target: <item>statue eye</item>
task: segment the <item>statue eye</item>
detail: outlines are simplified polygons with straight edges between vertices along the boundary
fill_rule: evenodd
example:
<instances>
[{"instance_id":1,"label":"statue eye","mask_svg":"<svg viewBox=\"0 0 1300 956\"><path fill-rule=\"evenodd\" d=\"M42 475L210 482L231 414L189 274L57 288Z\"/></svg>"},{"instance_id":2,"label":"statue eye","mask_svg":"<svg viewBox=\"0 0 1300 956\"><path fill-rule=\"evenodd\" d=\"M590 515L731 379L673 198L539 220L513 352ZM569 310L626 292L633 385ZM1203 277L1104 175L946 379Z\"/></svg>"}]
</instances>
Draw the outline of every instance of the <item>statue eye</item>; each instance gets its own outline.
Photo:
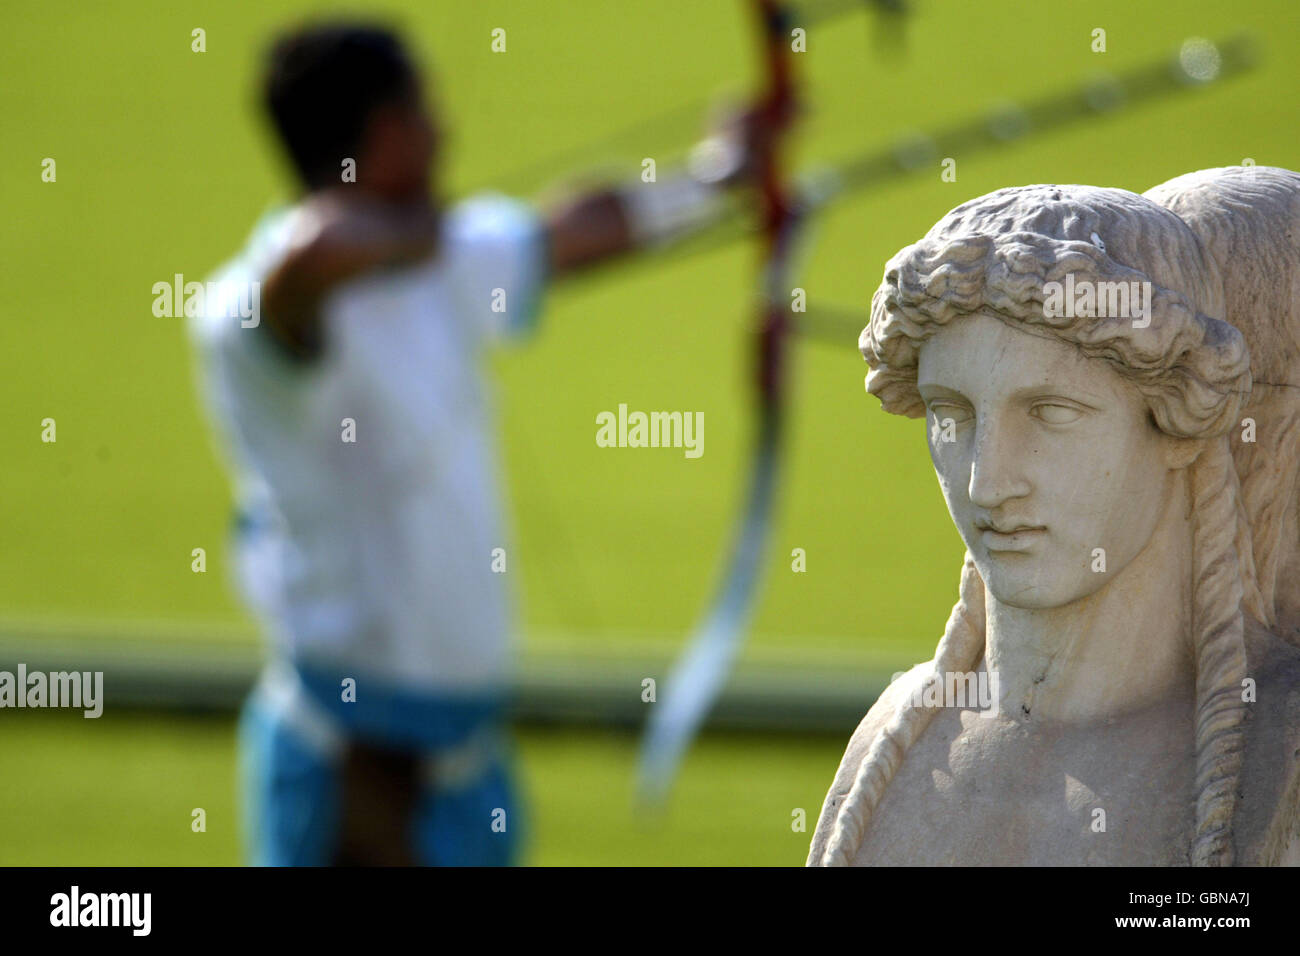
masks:
<instances>
[{"instance_id":1,"label":"statue eye","mask_svg":"<svg viewBox=\"0 0 1300 956\"><path fill-rule=\"evenodd\" d=\"M942 425L946 420L950 419L957 425L964 424L973 418L972 410L966 405L950 402L934 402L930 404L929 409L938 424Z\"/></svg>"},{"instance_id":2,"label":"statue eye","mask_svg":"<svg viewBox=\"0 0 1300 956\"><path fill-rule=\"evenodd\" d=\"M1030 411L1031 415L1048 424L1061 425L1072 423L1082 417L1083 411L1075 405L1060 403L1042 402L1033 406Z\"/></svg>"}]
</instances>

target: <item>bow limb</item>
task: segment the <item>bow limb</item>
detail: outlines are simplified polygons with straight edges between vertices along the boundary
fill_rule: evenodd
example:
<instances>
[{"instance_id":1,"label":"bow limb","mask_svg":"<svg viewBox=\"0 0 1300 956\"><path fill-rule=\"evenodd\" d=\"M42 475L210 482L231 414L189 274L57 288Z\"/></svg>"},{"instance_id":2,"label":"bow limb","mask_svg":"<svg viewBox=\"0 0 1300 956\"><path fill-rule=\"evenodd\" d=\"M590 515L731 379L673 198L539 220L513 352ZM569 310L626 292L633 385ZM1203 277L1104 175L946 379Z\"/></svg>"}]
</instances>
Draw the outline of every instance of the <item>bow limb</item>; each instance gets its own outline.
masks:
<instances>
[{"instance_id":1,"label":"bow limb","mask_svg":"<svg viewBox=\"0 0 1300 956\"><path fill-rule=\"evenodd\" d=\"M681 760L725 684L753 616L764 557L769 542L779 474L784 397L785 360L790 329L789 274L795 234L800 216L781 164L781 139L793 120L796 103L789 19L786 8L775 0L753 0L763 39L768 88L757 106L764 132L754 171L761 212L763 238L757 300L758 311L755 382L758 412L757 430L745 507L719 594L667 679L662 700L652 711L643 743L638 774L638 795L645 803L660 804L666 798Z\"/></svg>"}]
</instances>

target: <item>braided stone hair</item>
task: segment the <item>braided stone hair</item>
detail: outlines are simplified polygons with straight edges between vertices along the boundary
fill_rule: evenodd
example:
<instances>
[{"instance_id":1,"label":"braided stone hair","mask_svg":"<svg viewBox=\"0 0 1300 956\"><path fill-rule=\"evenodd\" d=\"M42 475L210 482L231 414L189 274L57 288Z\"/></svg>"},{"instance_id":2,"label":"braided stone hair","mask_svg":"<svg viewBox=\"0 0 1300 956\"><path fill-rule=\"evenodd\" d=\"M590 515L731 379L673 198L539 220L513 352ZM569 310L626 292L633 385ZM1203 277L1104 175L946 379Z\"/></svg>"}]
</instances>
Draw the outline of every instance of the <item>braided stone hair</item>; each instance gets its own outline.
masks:
<instances>
[{"instance_id":1,"label":"braided stone hair","mask_svg":"<svg viewBox=\"0 0 1300 956\"><path fill-rule=\"evenodd\" d=\"M1239 549L1253 562L1258 587L1245 593L1246 606L1258 620L1293 644L1300 644L1300 596L1287 569L1300 561L1300 536L1295 536L1292 516L1300 514L1300 375L1296 369L1300 355L1300 173L1274 167L1236 166L1198 171L1175 178L1143 194L1173 212L1187 223L1222 274L1226 317L1244 335L1251 356L1252 394L1242 414L1256 424L1257 440L1244 442L1236 429L1229 434L1250 534L1249 547L1239 540Z\"/></svg>"},{"instance_id":2,"label":"braided stone hair","mask_svg":"<svg viewBox=\"0 0 1300 956\"><path fill-rule=\"evenodd\" d=\"M1197 238L1177 215L1128 191L1077 186L1029 186L996 191L955 208L921 240L890 259L859 343L870 368L866 386L887 411L916 418L926 413L916 385L919 348L940 329L964 315L987 310L1028 333L1055 336L1078 347L1087 356L1107 361L1144 396L1156 426L1170 435L1207 441L1190 474L1193 533L1193 627L1196 665L1196 832L1189 856L1195 865L1232 865L1232 824L1244 751L1245 705L1240 696L1245 670L1243 593L1257 590L1253 561L1241 559L1250 535L1227 438L1252 387L1245 339L1232 325L1211 316L1223 314L1223 285ZM846 866L856 856L873 813L910 746L922 735L936 712L921 693L906 698L874 739L838 812L819 863ZM1069 275L1096 282L1152 282L1150 325L1135 329L1131 318L1051 317L1044 315L1044 285ZM985 586L968 552L962 571L959 594L925 683L977 667L985 646Z\"/></svg>"}]
</instances>

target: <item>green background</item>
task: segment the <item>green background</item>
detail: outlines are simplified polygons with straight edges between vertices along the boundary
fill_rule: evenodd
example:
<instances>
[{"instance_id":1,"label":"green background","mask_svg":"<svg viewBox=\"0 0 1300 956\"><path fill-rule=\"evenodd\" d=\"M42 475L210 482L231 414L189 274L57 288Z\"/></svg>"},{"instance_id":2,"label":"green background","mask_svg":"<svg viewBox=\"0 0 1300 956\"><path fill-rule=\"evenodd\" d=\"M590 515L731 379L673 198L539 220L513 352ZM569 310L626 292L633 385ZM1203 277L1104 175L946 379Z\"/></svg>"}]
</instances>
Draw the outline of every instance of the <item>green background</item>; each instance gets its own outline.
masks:
<instances>
[{"instance_id":1,"label":"green background","mask_svg":"<svg viewBox=\"0 0 1300 956\"><path fill-rule=\"evenodd\" d=\"M0 325L0 516L0 631L38 622L86 632L199 634L252 644L257 634L234 600L227 578L228 489L197 401L182 321L153 317L151 285L178 272L200 279L239 247L258 213L285 193L286 177L252 108L257 58L274 28L323 5L277 2L11 4L0 39L2 321ZM748 338L757 248L743 243L702 255L621 266L552 290L537 339L493 357L512 538L510 565L526 653L671 654L710 597L743 489L752 419ZM905 50L882 51L861 13L812 27L800 64L809 112L795 140L800 163L854 156L982 113L997 103L1030 99L1173 52L1189 34L1217 38L1248 28L1258 40L1261 66L1243 78L957 160L956 182L942 182L936 168L842 201L822 219L800 280L811 302L865 312L885 260L959 202L1008 184L1081 182L1140 190L1192 169L1243 162L1299 167L1296 98L1300 76L1294 2L1108 2L916 2ZM629 124L724 90L742 98L759 78L747 5L729 0L474 2L347 5L393 15L426 61L452 136L445 179L453 195L501 185L532 195L548 185L540 170L634 177L646 155L666 160L701 127L681 117L658 123L651 137L595 147ZM748 659L887 669L928 657L954 597L961 552L932 476L919 423L887 417L865 393L853 326L839 343L794 346L785 482ZM538 809L535 862L800 862L807 838L789 833L790 807L816 811L843 741L711 739L695 754L666 840L627 835L628 738L529 732L522 747ZM207 804L230 803L230 725L126 715L105 726L0 714L0 749L25 775L0 782L0 862L234 862L234 844L215 834L195 852L150 824L165 798L200 807L175 781L209 780ZM673 450L609 450L595 446L595 414L619 406L704 412L705 456L694 461ZM58 443L41 443L41 419L57 419ZM208 573L190 572L194 547L207 549ZM806 550L807 573L791 573L791 549ZM43 158L57 160L57 183L41 182ZM507 53L490 51L494 27L506 29ZM190 52L193 28L206 29L206 53ZM1107 53L1091 52L1093 29L1107 30Z\"/></svg>"}]
</instances>

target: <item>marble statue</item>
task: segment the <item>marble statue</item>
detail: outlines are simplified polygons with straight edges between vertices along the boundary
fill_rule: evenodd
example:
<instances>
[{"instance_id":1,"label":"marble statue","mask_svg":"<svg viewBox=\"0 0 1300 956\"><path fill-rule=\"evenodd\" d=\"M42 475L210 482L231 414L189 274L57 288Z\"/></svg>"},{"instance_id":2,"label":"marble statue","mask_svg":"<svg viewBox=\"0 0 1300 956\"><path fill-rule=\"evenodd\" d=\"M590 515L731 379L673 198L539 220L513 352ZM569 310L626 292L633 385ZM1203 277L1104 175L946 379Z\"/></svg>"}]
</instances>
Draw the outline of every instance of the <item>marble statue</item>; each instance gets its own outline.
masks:
<instances>
[{"instance_id":1,"label":"marble statue","mask_svg":"<svg viewBox=\"0 0 1300 956\"><path fill-rule=\"evenodd\" d=\"M1263 167L1236 167L1183 176L1141 195L1118 189L1043 185L1002 189L959 206L889 261L859 345L869 365L866 388L891 413L925 419L929 448L942 495L966 550L957 599L933 658L892 681L853 734L824 804L809 855L809 865L1300 865L1300 185L1300 174Z\"/></svg>"}]
</instances>

